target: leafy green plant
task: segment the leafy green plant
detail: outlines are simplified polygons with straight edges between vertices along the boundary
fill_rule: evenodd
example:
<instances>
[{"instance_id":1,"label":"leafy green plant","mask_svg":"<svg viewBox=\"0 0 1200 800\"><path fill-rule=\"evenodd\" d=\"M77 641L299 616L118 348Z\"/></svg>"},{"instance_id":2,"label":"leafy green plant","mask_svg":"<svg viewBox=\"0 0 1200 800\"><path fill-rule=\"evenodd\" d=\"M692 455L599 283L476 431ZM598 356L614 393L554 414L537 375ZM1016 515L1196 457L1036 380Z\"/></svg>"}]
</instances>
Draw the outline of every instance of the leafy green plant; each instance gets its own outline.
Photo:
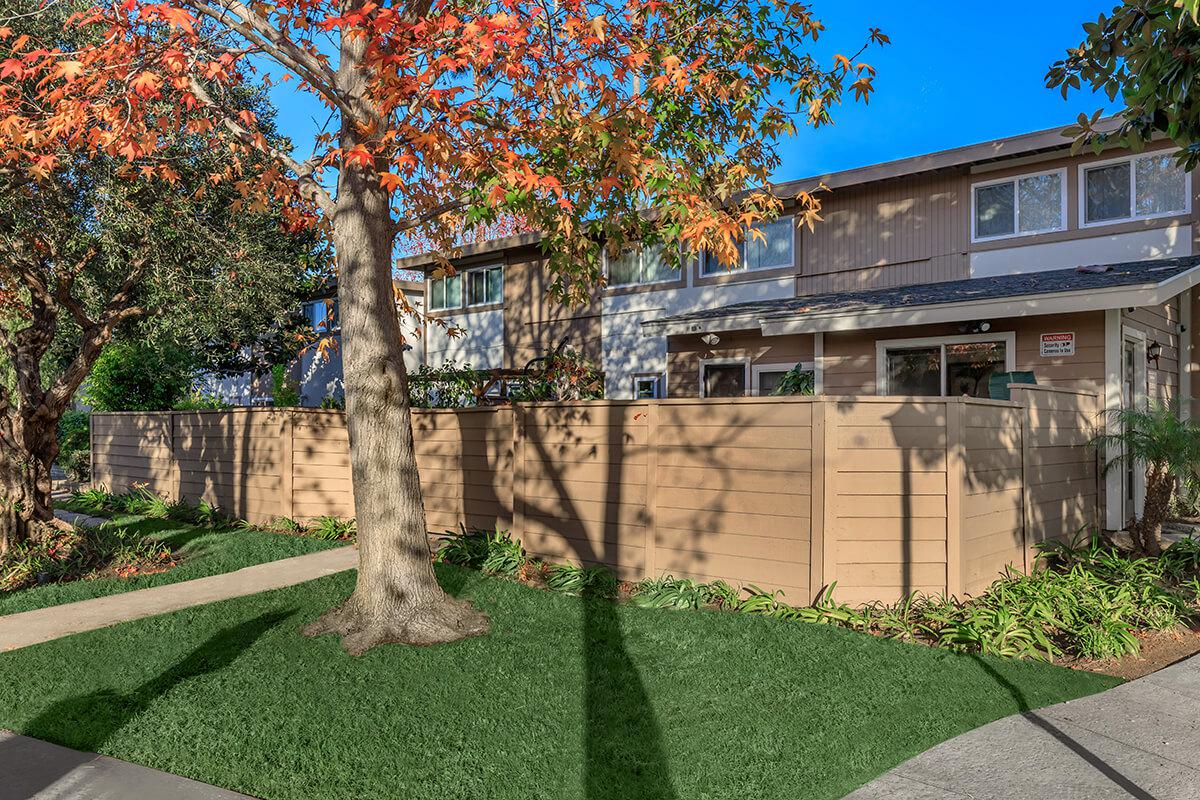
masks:
<instances>
[{"instance_id":1,"label":"leafy green plant","mask_svg":"<svg viewBox=\"0 0 1200 800\"><path fill-rule=\"evenodd\" d=\"M815 394L815 379L814 372L801 364L797 364L785 374L771 394L777 396L785 396L800 395L811 396Z\"/></svg>"},{"instance_id":2,"label":"leafy green plant","mask_svg":"<svg viewBox=\"0 0 1200 800\"><path fill-rule=\"evenodd\" d=\"M344 398L331 396L326 396L321 403L320 408L326 410L334 410L345 411L345 403Z\"/></svg>"},{"instance_id":3,"label":"leafy green plant","mask_svg":"<svg viewBox=\"0 0 1200 800\"><path fill-rule=\"evenodd\" d=\"M182 411L224 410L234 407L217 396L204 395L198 390L194 390L174 403L173 410Z\"/></svg>"},{"instance_id":4,"label":"leafy green plant","mask_svg":"<svg viewBox=\"0 0 1200 800\"><path fill-rule=\"evenodd\" d=\"M276 364L271 368L273 406L287 408L300 406L301 402L299 387L296 381L292 376L287 365L283 364Z\"/></svg>"},{"instance_id":5,"label":"leafy green plant","mask_svg":"<svg viewBox=\"0 0 1200 800\"><path fill-rule=\"evenodd\" d=\"M94 365L83 391L84 401L96 411L160 411L170 409L191 390L195 379L195 359L184 350L168 345L151 346L145 342L112 342L106 346Z\"/></svg>"},{"instance_id":6,"label":"leafy green plant","mask_svg":"<svg viewBox=\"0 0 1200 800\"><path fill-rule=\"evenodd\" d=\"M528 376L522 380L510 385L509 396L512 401L525 402L556 400L568 401L600 399L604 397L603 375L596 365L574 348L565 347L546 356L534 360L527 368Z\"/></svg>"},{"instance_id":7,"label":"leafy green plant","mask_svg":"<svg viewBox=\"0 0 1200 800\"><path fill-rule=\"evenodd\" d=\"M486 372L473 369L469 364L450 361L436 367L422 365L416 372L409 375L410 402L413 407L426 408L459 408L476 406L483 385L487 378Z\"/></svg>"},{"instance_id":8,"label":"leafy green plant","mask_svg":"<svg viewBox=\"0 0 1200 800\"><path fill-rule=\"evenodd\" d=\"M76 510L87 513L100 513L108 509L112 499L108 493L98 488L92 488L77 491L72 494L68 501L68 506Z\"/></svg>"},{"instance_id":9,"label":"leafy green plant","mask_svg":"<svg viewBox=\"0 0 1200 800\"><path fill-rule=\"evenodd\" d=\"M167 519L178 513L178 506L165 498L145 487L139 487L132 490L122 498L120 510L130 514L152 518Z\"/></svg>"},{"instance_id":10,"label":"leafy green plant","mask_svg":"<svg viewBox=\"0 0 1200 800\"><path fill-rule=\"evenodd\" d=\"M124 577L167 569L177 563L170 549L162 542L132 533L126 528L104 526L94 529L78 528L67 531L46 528L0 557L0 590L9 591L37 584L89 578L107 574Z\"/></svg>"},{"instance_id":11,"label":"leafy green plant","mask_svg":"<svg viewBox=\"0 0 1200 800\"><path fill-rule=\"evenodd\" d=\"M599 564L586 567L573 564L558 564L550 567L546 580L547 586L556 591L579 596L611 599L616 597L618 589L618 582L614 573L607 567Z\"/></svg>"},{"instance_id":12,"label":"leafy green plant","mask_svg":"<svg viewBox=\"0 0 1200 800\"><path fill-rule=\"evenodd\" d=\"M529 560L520 542L511 536L510 532L497 527L494 531L470 530L464 528L456 532L448 532L439 546L434 558L439 562L480 569L489 574L510 577L516 576Z\"/></svg>"},{"instance_id":13,"label":"leafy green plant","mask_svg":"<svg viewBox=\"0 0 1200 800\"><path fill-rule=\"evenodd\" d=\"M343 520L332 516L323 516L315 518L308 530L309 535L319 539L328 540L346 540L353 539L356 535L356 523L354 519Z\"/></svg>"},{"instance_id":14,"label":"leafy green plant","mask_svg":"<svg viewBox=\"0 0 1200 800\"><path fill-rule=\"evenodd\" d=\"M721 607L734 607L738 601L737 591L724 582L704 583L686 579L677 579L670 575L654 579L646 579L637 584L630 602L643 607L678 609L697 609L710 606Z\"/></svg>"},{"instance_id":15,"label":"leafy green plant","mask_svg":"<svg viewBox=\"0 0 1200 800\"><path fill-rule=\"evenodd\" d=\"M1138 470L1145 466L1146 488L1144 507L1141 517L1132 521L1127 527L1136 547L1146 555L1159 555L1162 551L1160 536L1162 524L1169 518L1176 482L1194 477L1196 465L1200 463L1200 427L1190 420L1181 419L1176 409L1169 405L1155 402L1146 408L1130 407L1110 411L1108 422L1118 433L1103 433L1092 439L1092 444L1103 452L1106 472L1133 462Z\"/></svg>"},{"instance_id":16,"label":"leafy green plant","mask_svg":"<svg viewBox=\"0 0 1200 800\"><path fill-rule=\"evenodd\" d=\"M224 522L224 518L219 509L216 505L202 498L201 498L194 508L189 509L189 520L197 525L208 528L215 528L220 526Z\"/></svg>"},{"instance_id":17,"label":"leafy green plant","mask_svg":"<svg viewBox=\"0 0 1200 800\"><path fill-rule=\"evenodd\" d=\"M73 480L84 481L90 477L90 413L81 411L66 411L60 419L58 427L58 437L59 451L57 462Z\"/></svg>"}]
</instances>

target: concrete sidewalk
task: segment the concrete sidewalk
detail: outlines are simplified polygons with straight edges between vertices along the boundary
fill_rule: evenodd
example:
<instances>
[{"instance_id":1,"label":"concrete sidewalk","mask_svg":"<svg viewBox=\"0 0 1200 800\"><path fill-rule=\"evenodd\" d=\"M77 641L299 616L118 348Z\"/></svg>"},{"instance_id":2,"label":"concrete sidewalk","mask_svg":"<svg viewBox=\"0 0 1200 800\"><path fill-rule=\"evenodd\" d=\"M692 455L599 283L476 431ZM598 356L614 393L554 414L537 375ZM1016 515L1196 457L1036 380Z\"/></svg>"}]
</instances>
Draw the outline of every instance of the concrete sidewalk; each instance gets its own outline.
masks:
<instances>
[{"instance_id":1,"label":"concrete sidewalk","mask_svg":"<svg viewBox=\"0 0 1200 800\"><path fill-rule=\"evenodd\" d=\"M0 652L21 648L77 633L185 608L289 586L354 568L359 560L356 546L347 546L247 567L233 572L0 617Z\"/></svg>"},{"instance_id":2,"label":"concrete sidewalk","mask_svg":"<svg viewBox=\"0 0 1200 800\"><path fill-rule=\"evenodd\" d=\"M1059 800L1195 800L1200 797L1200 655L1150 675L1096 695L996 721L941 744L901 765L848 796L846 800L1021 800L1040 798Z\"/></svg>"},{"instance_id":3,"label":"concrete sidewalk","mask_svg":"<svg viewBox=\"0 0 1200 800\"><path fill-rule=\"evenodd\" d=\"M0 800L157 800L168 798L175 800L247 800L248 796L149 768L92 753L85 753L5 731L0 731Z\"/></svg>"}]
</instances>

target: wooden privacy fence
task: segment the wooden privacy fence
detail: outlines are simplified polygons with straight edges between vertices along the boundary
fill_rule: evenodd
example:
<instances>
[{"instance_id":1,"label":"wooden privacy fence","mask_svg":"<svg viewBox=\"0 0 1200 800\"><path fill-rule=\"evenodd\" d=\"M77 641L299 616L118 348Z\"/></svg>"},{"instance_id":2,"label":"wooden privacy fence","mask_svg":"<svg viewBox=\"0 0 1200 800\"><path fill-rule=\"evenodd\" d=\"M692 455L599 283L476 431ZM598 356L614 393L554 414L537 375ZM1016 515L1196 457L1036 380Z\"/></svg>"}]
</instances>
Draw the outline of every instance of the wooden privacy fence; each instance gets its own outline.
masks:
<instances>
[{"instance_id":1,"label":"wooden privacy fence","mask_svg":"<svg viewBox=\"0 0 1200 800\"><path fill-rule=\"evenodd\" d=\"M1097 456L1087 447L1100 411L1096 395L1055 389L1014 387L1012 402L951 398L839 397L608 401L415 412L416 445L430 531L436 533L460 526L510 529L531 554L548 559L609 564L626 580L666 574L783 590L789 602L809 601L822 587L837 581L836 597L847 602L892 601L914 590L959 595L979 593L1009 564L1027 568L1035 541L1067 536L1098 520ZM167 496L213 502L227 513L257 522L277 517L353 516L347 429L341 412L303 409L241 409L233 411L93 414L92 419L92 482L118 492L140 483Z\"/></svg>"}]
</instances>

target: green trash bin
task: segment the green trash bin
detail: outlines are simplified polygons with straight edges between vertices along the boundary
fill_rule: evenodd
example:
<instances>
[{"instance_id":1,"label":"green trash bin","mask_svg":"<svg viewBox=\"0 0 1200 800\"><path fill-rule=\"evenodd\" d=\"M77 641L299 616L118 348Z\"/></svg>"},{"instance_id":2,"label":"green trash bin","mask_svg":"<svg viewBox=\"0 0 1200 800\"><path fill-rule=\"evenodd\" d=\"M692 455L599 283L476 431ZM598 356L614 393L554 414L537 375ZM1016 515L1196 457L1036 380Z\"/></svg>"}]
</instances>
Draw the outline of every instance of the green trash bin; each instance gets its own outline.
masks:
<instances>
[{"instance_id":1,"label":"green trash bin","mask_svg":"<svg viewBox=\"0 0 1200 800\"><path fill-rule=\"evenodd\" d=\"M1014 371L993 374L989 379L989 398L997 400L1010 400L1009 384L1025 384L1036 385L1037 381L1034 372Z\"/></svg>"}]
</instances>

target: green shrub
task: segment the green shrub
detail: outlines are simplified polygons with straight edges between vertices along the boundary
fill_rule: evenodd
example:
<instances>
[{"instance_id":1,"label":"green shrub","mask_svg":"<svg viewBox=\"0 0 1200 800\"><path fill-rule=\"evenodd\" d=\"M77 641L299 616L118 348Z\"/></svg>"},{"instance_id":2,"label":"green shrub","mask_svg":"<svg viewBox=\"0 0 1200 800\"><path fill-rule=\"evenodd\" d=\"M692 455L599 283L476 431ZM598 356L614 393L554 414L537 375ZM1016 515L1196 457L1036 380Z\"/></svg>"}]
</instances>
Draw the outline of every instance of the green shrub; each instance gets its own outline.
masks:
<instances>
[{"instance_id":1,"label":"green shrub","mask_svg":"<svg viewBox=\"0 0 1200 800\"><path fill-rule=\"evenodd\" d=\"M73 510L85 513L100 513L108 509L112 499L111 495L101 489L93 488L74 492L66 504Z\"/></svg>"},{"instance_id":2,"label":"green shrub","mask_svg":"<svg viewBox=\"0 0 1200 800\"><path fill-rule=\"evenodd\" d=\"M546 579L547 586L556 591L579 596L611 599L616 597L618 589L618 582L614 573L607 567L599 564L586 567L570 564L558 564L551 567Z\"/></svg>"},{"instance_id":3,"label":"green shrub","mask_svg":"<svg viewBox=\"0 0 1200 800\"><path fill-rule=\"evenodd\" d=\"M802 364L797 364L783 376L772 394L776 396L785 396L800 395L811 396L815 394L815 376L813 370L805 368Z\"/></svg>"},{"instance_id":4,"label":"green shrub","mask_svg":"<svg viewBox=\"0 0 1200 800\"><path fill-rule=\"evenodd\" d=\"M286 408L299 407L301 403L299 387L286 365L279 364L272 367L272 397L274 406Z\"/></svg>"},{"instance_id":5,"label":"green shrub","mask_svg":"<svg viewBox=\"0 0 1200 800\"><path fill-rule=\"evenodd\" d=\"M155 347L136 342L115 342L108 344L95 363L82 393L85 400L95 411L158 411L170 409L190 392L195 381L196 365L192 357L183 350L167 346Z\"/></svg>"},{"instance_id":6,"label":"green shrub","mask_svg":"<svg viewBox=\"0 0 1200 800\"><path fill-rule=\"evenodd\" d=\"M678 609L697 609L708 606L730 608L736 607L738 599L736 590L723 581L719 581L709 584L686 579L677 579L670 575L659 578L642 580L635 588L631 602L642 607Z\"/></svg>"},{"instance_id":7,"label":"green shrub","mask_svg":"<svg viewBox=\"0 0 1200 800\"><path fill-rule=\"evenodd\" d=\"M56 463L75 481L87 481L90 476L90 413L81 411L68 411L63 414L58 426L58 435L59 453Z\"/></svg>"},{"instance_id":8,"label":"green shrub","mask_svg":"<svg viewBox=\"0 0 1200 800\"><path fill-rule=\"evenodd\" d=\"M211 528L217 528L225 521L217 506L201 498L195 507L188 509L187 521L202 527Z\"/></svg>"},{"instance_id":9,"label":"green shrub","mask_svg":"<svg viewBox=\"0 0 1200 800\"><path fill-rule=\"evenodd\" d=\"M343 520L332 516L322 516L316 518L308 529L308 535L325 540L349 540L356 537L356 523L354 519Z\"/></svg>"},{"instance_id":10,"label":"green shrub","mask_svg":"<svg viewBox=\"0 0 1200 800\"><path fill-rule=\"evenodd\" d=\"M94 529L79 528L68 531L44 529L0 557L0 591L18 590L36 584L80 579L105 574L114 574L118 577L129 577L143 572L160 571L175 565L174 558L169 548L161 542L134 534L123 528L101 527Z\"/></svg>"},{"instance_id":11,"label":"green shrub","mask_svg":"<svg viewBox=\"0 0 1200 800\"><path fill-rule=\"evenodd\" d=\"M223 410L233 408L231 404L225 402L218 397L205 395L197 390L190 393L176 402L173 406L173 410L184 411Z\"/></svg>"},{"instance_id":12,"label":"green shrub","mask_svg":"<svg viewBox=\"0 0 1200 800\"><path fill-rule=\"evenodd\" d=\"M447 532L435 555L436 561L482 570L490 574L508 577L516 576L529 560L520 542L512 537L510 532L498 528L492 532L463 529L457 532Z\"/></svg>"}]
</instances>

